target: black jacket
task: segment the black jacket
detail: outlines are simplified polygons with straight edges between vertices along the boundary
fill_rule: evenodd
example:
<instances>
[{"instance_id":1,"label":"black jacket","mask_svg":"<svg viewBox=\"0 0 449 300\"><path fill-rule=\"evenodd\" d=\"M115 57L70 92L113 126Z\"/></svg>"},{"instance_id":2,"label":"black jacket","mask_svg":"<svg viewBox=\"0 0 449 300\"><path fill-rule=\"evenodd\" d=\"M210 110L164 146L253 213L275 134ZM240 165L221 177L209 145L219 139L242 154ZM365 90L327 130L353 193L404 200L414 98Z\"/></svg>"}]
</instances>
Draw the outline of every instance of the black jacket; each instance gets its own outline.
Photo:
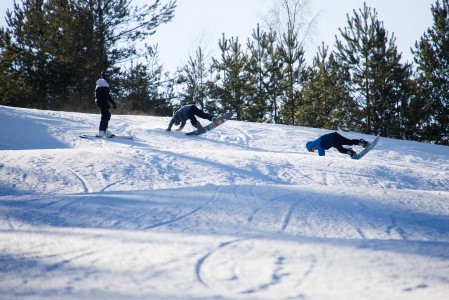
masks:
<instances>
[{"instance_id":1,"label":"black jacket","mask_svg":"<svg viewBox=\"0 0 449 300\"><path fill-rule=\"evenodd\" d=\"M99 79L96 86L95 93L96 103L105 105L104 104L108 105L109 101L115 108L116 104L112 99L109 92L109 83L104 79Z\"/></svg>"}]
</instances>

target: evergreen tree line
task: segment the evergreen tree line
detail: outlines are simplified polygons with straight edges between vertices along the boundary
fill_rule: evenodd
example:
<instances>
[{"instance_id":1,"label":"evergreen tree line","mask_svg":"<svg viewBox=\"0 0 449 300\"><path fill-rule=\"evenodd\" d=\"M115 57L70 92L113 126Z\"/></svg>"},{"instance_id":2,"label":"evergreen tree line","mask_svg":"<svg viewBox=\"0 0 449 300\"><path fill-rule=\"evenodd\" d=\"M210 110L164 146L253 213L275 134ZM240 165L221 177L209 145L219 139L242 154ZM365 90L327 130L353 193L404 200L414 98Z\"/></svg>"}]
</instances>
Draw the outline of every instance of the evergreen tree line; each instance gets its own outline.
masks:
<instances>
[{"instance_id":1,"label":"evergreen tree line","mask_svg":"<svg viewBox=\"0 0 449 300\"><path fill-rule=\"evenodd\" d=\"M449 0L438 0L432 6L433 24L415 44L412 50L415 64L404 62L395 44L395 34L390 35L378 19L376 10L366 5L347 16L347 26L339 30L333 52L324 43L318 50L311 65L306 64L303 43L304 38L295 21L295 5L301 4L301 0L279 0L288 11L283 29L257 26L244 44L236 37L228 37L224 34L218 42L220 56L209 59L201 46L174 75L164 71L159 61L157 46L148 46L140 53L135 44L153 34L158 26L172 20L176 6L176 0L164 6L157 0L154 5L132 9L130 0L48 0L23 0L23 4L7 14L8 28L1 28L0 57L0 104L47 109L60 109L88 112L97 111L92 98L95 82L102 70L111 69L114 75L112 90L122 113L140 113L164 116L170 115L176 106L193 103L210 112L217 113L231 111L237 120L256 122L267 122L360 132L395 138L415 140L449 145Z\"/></svg>"}]
</instances>

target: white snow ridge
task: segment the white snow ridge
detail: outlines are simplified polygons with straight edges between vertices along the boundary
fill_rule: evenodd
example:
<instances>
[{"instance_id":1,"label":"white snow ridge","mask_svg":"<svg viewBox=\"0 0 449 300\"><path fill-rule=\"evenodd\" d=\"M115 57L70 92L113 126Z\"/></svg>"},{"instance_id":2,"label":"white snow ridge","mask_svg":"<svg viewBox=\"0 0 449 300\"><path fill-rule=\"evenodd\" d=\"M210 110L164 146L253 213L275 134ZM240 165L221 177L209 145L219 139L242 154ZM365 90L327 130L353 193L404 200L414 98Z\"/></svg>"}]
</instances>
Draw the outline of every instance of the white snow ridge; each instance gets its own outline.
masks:
<instances>
[{"instance_id":1,"label":"white snow ridge","mask_svg":"<svg viewBox=\"0 0 449 300\"><path fill-rule=\"evenodd\" d=\"M323 158L307 151L304 143L330 131L300 127L230 121L199 137L185 136L183 132L165 132L170 118L139 116L112 115L109 129L115 134L131 134L135 139L80 139L79 134L96 132L100 115L25 109L0 106L0 299L346 299L447 299L449 292L449 147L383 138L371 152L357 161L330 149ZM347 137L373 140L373 136L354 133L341 133Z\"/></svg>"}]
</instances>

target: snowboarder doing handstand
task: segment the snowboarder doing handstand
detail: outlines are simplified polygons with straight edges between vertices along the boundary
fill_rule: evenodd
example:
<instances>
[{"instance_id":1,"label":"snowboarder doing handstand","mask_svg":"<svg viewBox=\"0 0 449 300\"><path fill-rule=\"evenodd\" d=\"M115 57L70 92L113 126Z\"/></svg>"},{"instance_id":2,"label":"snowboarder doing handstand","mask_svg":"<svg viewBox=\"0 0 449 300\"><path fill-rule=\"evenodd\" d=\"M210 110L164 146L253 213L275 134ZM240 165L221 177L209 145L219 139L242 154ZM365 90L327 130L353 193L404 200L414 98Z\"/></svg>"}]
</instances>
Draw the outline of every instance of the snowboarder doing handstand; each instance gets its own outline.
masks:
<instances>
[{"instance_id":1,"label":"snowboarder doing handstand","mask_svg":"<svg viewBox=\"0 0 449 300\"><path fill-rule=\"evenodd\" d=\"M201 110L195 105L185 105L178 110L174 112L174 114L168 126L167 131L171 131L172 125L181 125L176 131L181 131L185 125L187 120L190 120L192 126L198 129L202 129L202 126L195 116L212 121L216 118L214 115L206 113L202 110Z\"/></svg>"},{"instance_id":2,"label":"snowboarder doing handstand","mask_svg":"<svg viewBox=\"0 0 449 300\"><path fill-rule=\"evenodd\" d=\"M110 73L106 71L101 73L101 77L96 83L95 95L96 99L95 101L98 108L100 108L101 116L99 127L99 132L97 136L102 137L110 137L114 135L111 132L107 130L109 121L111 117L109 102L112 104L113 109L117 109L116 103L112 99L109 93L109 85Z\"/></svg>"},{"instance_id":3,"label":"snowboarder doing handstand","mask_svg":"<svg viewBox=\"0 0 449 300\"><path fill-rule=\"evenodd\" d=\"M306 142L306 147L309 152L315 152L317 149L319 156L325 156L325 150L329 149L334 146L340 153L347 154L352 157L357 153L351 148L344 148L343 145L350 145L348 146L357 145L366 148L370 143L362 139L348 139L336 132L324 135L313 141Z\"/></svg>"}]
</instances>

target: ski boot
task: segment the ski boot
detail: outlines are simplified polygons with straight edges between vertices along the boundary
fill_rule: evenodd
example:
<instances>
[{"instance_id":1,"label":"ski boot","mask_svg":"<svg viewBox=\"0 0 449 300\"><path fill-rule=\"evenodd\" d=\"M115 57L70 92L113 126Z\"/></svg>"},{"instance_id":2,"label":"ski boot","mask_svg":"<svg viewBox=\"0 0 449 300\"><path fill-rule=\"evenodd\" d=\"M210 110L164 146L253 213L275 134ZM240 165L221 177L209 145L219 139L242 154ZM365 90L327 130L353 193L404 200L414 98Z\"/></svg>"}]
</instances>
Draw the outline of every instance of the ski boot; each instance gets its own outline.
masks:
<instances>
[{"instance_id":1,"label":"ski boot","mask_svg":"<svg viewBox=\"0 0 449 300\"><path fill-rule=\"evenodd\" d=\"M99 130L99 132L97 136L100 137L112 137L115 135L113 134L108 130Z\"/></svg>"}]
</instances>

